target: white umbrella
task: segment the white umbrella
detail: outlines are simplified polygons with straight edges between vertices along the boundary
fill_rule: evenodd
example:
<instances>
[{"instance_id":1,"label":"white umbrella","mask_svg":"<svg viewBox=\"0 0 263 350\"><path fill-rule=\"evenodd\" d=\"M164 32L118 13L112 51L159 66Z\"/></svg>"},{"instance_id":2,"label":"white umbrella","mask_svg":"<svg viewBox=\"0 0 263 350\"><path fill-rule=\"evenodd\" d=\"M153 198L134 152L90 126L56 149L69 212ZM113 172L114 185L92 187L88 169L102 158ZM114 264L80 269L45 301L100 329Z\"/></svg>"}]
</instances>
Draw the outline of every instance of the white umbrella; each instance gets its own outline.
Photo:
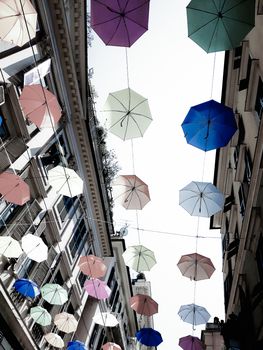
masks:
<instances>
[{"instance_id":1,"label":"white umbrella","mask_svg":"<svg viewBox=\"0 0 263 350\"><path fill-rule=\"evenodd\" d=\"M36 33L37 14L30 0L0 0L0 39L7 41L19 46L22 46L31 39L35 37Z\"/></svg>"},{"instance_id":2,"label":"white umbrella","mask_svg":"<svg viewBox=\"0 0 263 350\"><path fill-rule=\"evenodd\" d=\"M150 271L151 269L156 263L154 252L142 245L134 245L136 246L131 246L127 248L123 254L123 258L125 262L126 265L130 267L134 270L138 272L145 271Z\"/></svg>"},{"instance_id":3,"label":"white umbrella","mask_svg":"<svg viewBox=\"0 0 263 350\"><path fill-rule=\"evenodd\" d=\"M152 118L148 103L148 100L131 89L129 88L111 93L110 93L105 103L103 112L105 112L107 116L106 124L108 129L114 134L124 140L140 137L142 137L148 127L152 121Z\"/></svg>"},{"instance_id":4,"label":"white umbrella","mask_svg":"<svg viewBox=\"0 0 263 350\"><path fill-rule=\"evenodd\" d=\"M55 189L57 193L64 195L68 197L73 197L79 195L83 193L83 181L74 170L64 167L59 165L48 171L49 184Z\"/></svg>"},{"instance_id":5,"label":"white umbrella","mask_svg":"<svg viewBox=\"0 0 263 350\"><path fill-rule=\"evenodd\" d=\"M74 316L71 314L64 312L56 315L54 319L54 323L60 331L67 333L69 333L73 332L77 329L78 323Z\"/></svg>"},{"instance_id":6,"label":"white umbrella","mask_svg":"<svg viewBox=\"0 0 263 350\"><path fill-rule=\"evenodd\" d=\"M93 318L93 320L94 322L103 326L110 327L114 327L119 323L117 319L114 315L109 312L101 312L103 313L96 314Z\"/></svg>"},{"instance_id":7,"label":"white umbrella","mask_svg":"<svg viewBox=\"0 0 263 350\"><path fill-rule=\"evenodd\" d=\"M37 262L41 262L46 260L48 255L48 248L40 237L30 234L24 235L21 240L22 248L29 258Z\"/></svg>"},{"instance_id":8,"label":"white umbrella","mask_svg":"<svg viewBox=\"0 0 263 350\"><path fill-rule=\"evenodd\" d=\"M21 248L20 243L16 240L9 236L3 236L1 237L0 238L0 255L3 255L8 258L18 258L23 252Z\"/></svg>"},{"instance_id":9,"label":"white umbrella","mask_svg":"<svg viewBox=\"0 0 263 350\"><path fill-rule=\"evenodd\" d=\"M179 203L191 216L209 217L215 214L223 209L224 203L224 195L211 183L203 182L199 182L193 181L179 191Z\"/></svg>"},{"instance_id":10,"label":"white umbrella","mask_svg":"<svg viewBox=\"0 0 263 350\"><path fill-rule=\"evenodd\" d=\"M64 346L64 342L62 338L57 334L53 333L47 333L44 337L48 343L54 347L59 348L63 348Z\"/></svg>"}]
</instances>

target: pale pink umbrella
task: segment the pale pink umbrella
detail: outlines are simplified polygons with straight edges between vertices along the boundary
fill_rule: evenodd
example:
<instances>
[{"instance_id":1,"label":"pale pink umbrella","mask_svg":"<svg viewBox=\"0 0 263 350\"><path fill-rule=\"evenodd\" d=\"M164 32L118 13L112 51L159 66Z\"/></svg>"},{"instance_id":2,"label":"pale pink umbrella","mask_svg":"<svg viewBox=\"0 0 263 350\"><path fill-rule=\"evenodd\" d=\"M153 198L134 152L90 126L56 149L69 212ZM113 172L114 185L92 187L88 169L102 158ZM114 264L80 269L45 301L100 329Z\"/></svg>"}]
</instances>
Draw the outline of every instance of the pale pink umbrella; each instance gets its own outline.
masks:
<instances>
[{"instance_id":1,"label":"pale pink umbrella","mask_svg":"<svg viewBox=\"0 0 263 350\"><path fill-rule=\"evenodd\" d=\"M122 348L117 344L112 342L109 342L105 343L102 347L103 350L122 350Z\"/></svg>"},{"instance_id":2,"label":"pale pink umbrella","mask_svg":"<svg viewBox=\"0 0 263 350\"><path fill-rule=\"evenodd\" d=\"M104 276L106 272L107 268L102 259L93 255L90 255L86 256L81 256L78 264L79 268L84 274L89 276L93 278L99 278Z\"/></svg>"},{"instance_id":3,"label":"pale pink umbrella","mask_svg":"<svg viewBox=\"0 0 263 350\"><path fill-rule=\"evenodd\" d=\"M93 297L99 300L107 299L110 295L111 294L111 290L108 286L107 283L99 279L95 278L95 279L86 280L84 284L84 287L88 294Z\"/></svg>"},{"instance_id":4,"label":"pale pink umbrella","mask_svg":"<svg viewBox=\"0 0 263 350\"><path fill-rule=\"evenodd\" d=\"M197 253L193 253L191 254L183 255L180 259L177 265L181 272L183 276L190 278L192 280L198 281L199 280L209 279L215 270L215 268L210 258L204 256Z\"/></svg>"},{"instance_id":5,"label":"pale pink umbrella","mask_svg":"<svg viewBox=\"0 0 263 350\"><path fill-rule=\"evenodd\" d=\"M137 312L139 314L147 316L151 316L156 313L158 312L158 303L151 298L150 296L141 294L136 294L136 295L130 298L130 304L131 308Z\"/></svg>"},{"instance_id":6,"label":"pale pink umbrella","mask_svg":"<svg viewBox=\"0 0 263 350\"><path fill-rule=\"evenodd\" d=\"M23 205L28 201L30 200L30 191L29 187L19 176L12 173L7 172L3 172L5 173L0 174L0 192L3 200L12 203L19 205Z\"/></svg>"},{"instance_id":7,"label":"pale pink umbrella","mask_svg":"<svg viewBox=\"0 0 263 350\"><path fill-rule=\"evenodd\" d=\"M134 210L141 210L150 200L150 196L147 183L146 184L139 178L135 175L120 175L114 180L112 184L113 188L113 196L114 200L118 201L124 208Z\"/></svg>"},{"instance_id":8,"label":"pale pink umbrella","mask_svg":"<svg viewBox=\"0 0 263 350\"><path fill-rule=\"evenodd\" d=\"M56 124L61 117L61 108L57 100L56 96L46 89L39 84L33 85L28 85L24 87L20 96L19 99L20 104L23 111L24 115L38 127L48 126L52 124L50 123Z\"/></svg>"}]
</instances>

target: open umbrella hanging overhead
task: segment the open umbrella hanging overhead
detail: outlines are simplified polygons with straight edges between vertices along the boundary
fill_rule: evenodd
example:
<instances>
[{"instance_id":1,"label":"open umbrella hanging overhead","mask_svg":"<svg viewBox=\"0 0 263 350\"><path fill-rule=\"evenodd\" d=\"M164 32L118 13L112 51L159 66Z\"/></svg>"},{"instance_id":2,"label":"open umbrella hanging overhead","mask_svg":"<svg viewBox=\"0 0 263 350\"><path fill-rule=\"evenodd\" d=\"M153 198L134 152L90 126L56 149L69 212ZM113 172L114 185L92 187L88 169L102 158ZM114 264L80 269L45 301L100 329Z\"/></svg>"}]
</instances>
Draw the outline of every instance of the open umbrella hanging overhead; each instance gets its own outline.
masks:
<instances>
[{"instance_id":1,"label":"open umbrella hanging overhead","mask_svg":"<svg viewBox=\"0 0 263 350\"><path fill-rule=\"evenodd\" d=\"M25 117L35 124L38 128L45 127L52 127L52 123L55 124L60 120L62 113L61 108L55 95L39 84L35 84L33 85L26 85L23 89L19 99L20 104Z\"/></svg>"},{"instance_id":2,"label":"open umbrella hanging overhead","mask_svg":"<svg viewBox=\"0 0 263 350\"><path fill-rule=\"evenodd\" d=\"M120 175L112 182L113 192L113 198L119 203L126 209L133 210L139 210L143 209L146 204L150 201L150 196L149 192L148 185L146 184L139 178L135 175Z\"/></svg>"},{"instance_id":3,"label":"open umbrella hanging overhead","mask_svg":"<svg viewBox=\"0 0 263 350\"><path fill-rule=\"evenodd\" d=\"M92 255L87 255L89 256L84 256L80 257L80 259L78 265L79 268L84 274L93 278L98 278L102 277L106 274L107 268L107 267L104 263L102 258Z\"/></svg>"},{"instance_id":4,"label":"open umbrella hanging overhead","mask_svg":"<svg viewBox=\"0 0 263 350\"><path fill-rule=\"evenodd\" d=\"M30 200L30 191L29 187L24 180L19 177L21 176L15 175L17 174L6 172L4 172L0 174L0 193L2 197L2 199L7 201L8 202L13 203L19 205L23 205L28 201Z\"/></svg>"},{"instance_id":5,"label":"open umbrella hanging overhead","mask_svg":"<svg viewBox=\"0 0 263 350\"><path fill-rule=\"evenodd\" d=\"M194 336L188 335L189 336L181 337L179 340L179 346L184 350L205 350L203 342L198 338Z\"/></svg>"},{"instance_id":6,"label":"open umbrella hanging overhead","mask_svg":"<svg viewBox=\"0 0 263 350\"><path fill-rule=\"evenodd\" d=\"M106 45L126 47L129 47L148 30L149 8L150 0L120 0L116 1L112 0L91 0L91 26L95 32L96 32Z\"/></svg>"},{"instance_id":7,"label":"open umbrella hanging overhead","mask_svg":"<svg viewBox=\"0 0 263 350\"><path fill-rule=\"evenodd\" d=\"M211 316L204 307L194 304L188 304L186 305L182 305L179 310L178 314L183 321L192 324L193 326L207 323Z\"/></svg>"},{"instance_id":8,"label":"open umbrella hanging overhead","mask_svg":"<svg viewBox=\"0 0 263 350\"><path fill-rule=\"evenodd\" d=\"M70 314L66 312L62 312L62 313L57 314L54 319L54 323L60 331L64 332L65 333L69 333L73 332L77 329L78 323L74 316L75 315Z\"/></svg>"},{"instance_id":9,"label":"open umbrella hanging overhead","mask_svg":"<svg viewBox=\"0 0 263 350\"><path fill-rule=\"evenodd\" d=\"M130 298L130 304L131 308L139 314L144 315L149 317L158 312L158 303L151 298L150 296L141 294L137 294Z\"/></svg>"},{"instance_id":10,"label":"open umbrella hanging overhead","mask_svg":"<svg viewBox=\"0 0 263 350\"><path fill-rule=\"evenodd\" d=\"M207 151L226 146L236 131L237 130L237 126L234 113L232 109L224 105L213 100L209 100L209 101L199 104L190 108L190 109L182 124L182 127L187 143L204 151Z\"/></svg>"},{"instance_id":11,"label":"open umbrella hanging overhead","mask_svg":"<svg viewBox=\"0 0 263 350\"><path fill-rule=\"evenodd\" d=\"M52 318L48 311L44 308L40 306L35 306L37 307L32 307L30 310L30 315L36 323L40 324L42 326L47 326L51 324Z\"/></svg>"},{"instance_id":12,"label":"open umbrella hanging overhead","mask_svg":"<svg viewBox=\"0 0 263 350\"><path fill-rule=\"evenodd\" d=\"M68 342L67 346L67 350L87 350L87 348L83 342L76 340Z\"/></svg>"},{"instance_id":13,"label":"open umbrella hanging overhead","mask_svg":"<svg viewBox=\"0 0 263 350\"><path fill-rule=\"evenodd\" d=\"M103 350L122 350L122 348L117 344L112 342L109 342L105 343L102 347Z\"/></svg>"},{"instance_id":14,"label":"open umbrella hanging overhead","mask_svg":"<svg viewBox=\"0 0 263 350\"><path fill-rule=\"evenodd\" d=\"M215 214L223 209L224 203L224 195L211 183L203 182L199 182L193 181L179 191L179 203L191 216L209 217Z\"/></svg>"},{"instance_id":15,"label":"open umbrella hanging overhead","mask_svg":"<svg viewBox=\"0 0 263 350\"><path fill-rule=\"evenodd\" d=\"M69 197L73 197L79 195L83 193L83 181L75 171L69 168L58 165L58 166L55 167L48 171L48 175L49 183L56 191L58 193L65 196Z\"/></svg>"},{"instance_id":16,"label":"open umbrella hanging overhead","mask_svg":"<svg viewBox=\"0 0 263 350\"><path fill-rule=\"evenodd\" d=\"M136 246L132 246L128 247L122 255L124 260L125 264L130 267L134 270L138 272L146 271L150 271L152 267L156 264L156 261L155 256L153 251L149 249L142 245L134 245Z\"/></svg>"},{"instance_id":17,"label":"open umbrella hanging overhead","mask_svg":"<svg viewBox=\"0 0 263 350\"><path fill-rule=\"evenodd\" d=\"M120 138L125 141L126 140L135 138L142 137L152 121L152 117L147 99L131 89L128 88L123 90L117 91L109 94L104 106L103 111L106 116L106 126L109 131Z\"/></svg>"},{"instance_id":18,"label":"open umbrella hanging overhead","mask_svg":"<svg viewBox=\"0 0 263 350\"><path fill-rule=\"evenodd\" d=\"M46 260L48 256L48 248L41 238L32 234L27 234L21 238L21 243L23 251L27 254L28 258L29 258L37 262L41 262Z\"/></svg>"},{"instance_id":19,"label":"open umbrella hanging overhead","mask_svg":"<svg viewBox=\"0 0 263 350\"><path fill-rule=\"evenodd\" d=\"M6 41L7 41L19 46L23 46L27 42L35 37L36 33L37 14L30 0L0 0L0 39Z\"/></svg>"},{"instance_id":20,"label":"open umbrella hanging overhead","mask_svg":"<svg viewBox=\"0 0 263 350\"><path fill-rule=\"evenodd\" d=\"M231 0L224 1L220 0L192 0L187 7L188 36L202 48L207 52L213 52L229 50L237 47L247 34L251 31L255 24L255 0L241 0L243 1Z\"/></svg>"},{"instance_id":21,"label":"open umbrella hanging overhead","mask_svg":"<svg viewBox=\"0 0 263 350\"><path fill-rule=\"evenodd\" d=\"M40 290L38 285L34 282L31 280L22 278L16 280L13 286L16 291L22 295L26 297L34 298L38 296L40 294Z\"/></svg>"},{"instance_id":22,"label":"open umbrella hanging overhead","mask_svg":"<svg viewBox=\"0 0 263 350\"><path fill-rule=\"evenodd\" d=\"M93 317L93 321L98 324L107 327L114 327L118 325L119 323L119 322L115 316L112 313L108 312L102 312L97 314Z\"/></svg>"},{"instance_id":23,"label":"open umbrella hanging overhead","mask_svg":"<svg viewBox=\"0 0 263 350\"><path fill-rule=\"evenodd\" d=\"M215 268L210 258L204 256L197 253L192 253L194 254L187 254L182 256L179 261L177 265L181 272L183 276L190 278L192 280L198 281L200 280L209 279L215 270Z\"/></svg>"},{"instance_id":24,"label":"open umbrella hanging overhead","mask_svg":"<svg viewBox=\"0 0 263 350\"><path fill-rule=\"evenodd\" d=\"M93 279L86 280L84 284L84 288L90 296L91 296L99 300L103 300L106 299L110 296L111 292L111 290L108 286L106 282L96 278L95 279L91 278Z\"/></svg>"},{"instance_id":25,"label":"open umbrella hanging overhead","mask_svg":"<svg viewBox=\"0 0 263 350\"><path fill-rule=\"evenodd\" d=\"M41 287L41 294L43 298L44 299L49 303L53 305L63 305L68 299L68 294L66 290L58 284L48 283Z\"/></svg>"},{"instance_id":26,"label":"open umbrella hanging overhead","mask_svg":"<svg viewBox=\"0 0 263 350\"><path fill-rule=\"evenodd\" d=\"M63 340L58 334L50 332L50 333L45 334L44 337L48 343L54 347L59 348L63 348L64 346L64 342Z\"/></svg>"},{"instance_id":27,"label":"open umbrella hanging overhead","mask_svg":"<svg viewBox=\"0 0 263 350\"><path fill-rule=\"evenodd\" d=\"M0 255L3 255L8 258L18 258L23 252L20 243L16 240L9 236L1 236L0 239Z\"/></svg>"},{"instance_id":28,"label":"open umbrella hanging overhead","mask_svg":"<svg viewBox=\"0 0 263 350\"><path fill-rule=\"evenodd\" d=\"M136 337L138 341L142 344L146 346L155 347L162 343L163 340L161 334L157 331L151 328L142 328L136 333Z\"/></svg>"}]
</instances>

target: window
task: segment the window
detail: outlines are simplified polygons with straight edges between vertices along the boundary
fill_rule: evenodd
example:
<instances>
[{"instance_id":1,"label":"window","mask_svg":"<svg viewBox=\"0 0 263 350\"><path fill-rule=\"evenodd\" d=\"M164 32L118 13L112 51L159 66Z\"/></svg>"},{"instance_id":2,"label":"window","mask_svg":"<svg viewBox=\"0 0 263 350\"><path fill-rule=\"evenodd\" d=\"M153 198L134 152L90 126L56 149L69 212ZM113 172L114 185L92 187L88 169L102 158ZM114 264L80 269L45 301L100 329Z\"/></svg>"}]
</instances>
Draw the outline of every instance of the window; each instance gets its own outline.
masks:
<instances>
[{"instance_id":1,"label":"window","mask_svg":"<svg viewBox=\"0 0 263 350\"><path fill-rule=\"evenodd\" d=\"M240 91L247 89L248 87L250 75L252 63L252 60L250 56L249 55L247 67L247 71L246 78L241 80L240 79L239 90Z\"/></svg>"},{"instance_id":2,"label":"window","mask_svg":"<svg viewBox=\"0 0 263 350\"><path fill-rule=\"evenodd\" d=\"M96 338L99 331L99 325L97 324L95 324L93 331L90 338L89 344L89 348L93 349L92 348L94 347L94 343Z\"/></svg>"},{"instance_id":3,"label":"window","mask_svg":"<svg viewBox=\"0 0 263 350\"><path fill-rule=\"evenodd\" d=\"M258 3L257 15L263 15L263 0L259 0Z\"/></svg>"},{"instance_id":4,"label":"window","mask_svg":"<svg viewBox=\"0 0 263 350\"><path fill-rule=\"evenodd\" d=\"M262 283L263 281L263 237L261 236L259 240L258 246L257 248L256 257L258 269L260 280Z\"/></svg>"},{"instance_id":5,"label":"window","mask_svg":"<svg viewBox=\"0 0 263 350\"><path fill-rule=\"evenodd\" d=\"M14 216L21 207L15 204L9 203L5 201L1 200L0 201L0 232L4 229L6 225Z\"/></svg>"},{"instance_id":6,"label":"window","mask_svg":"<svg viewBox=\"0 0 263 350\"><path fill-rule=\"evenodd\" d=\"M88 276L87 276L81 272L80 273L78 276L78 280L81 287L83 288L84 286L85 281L88 279Z\"/></svg>"},{"instance_id":7,"label":"window","mask_svg":"<svg viewBox=\"0 0 263 350\"><path fill-rule=\"evenodd\" d=\"M226 232L222 241L222 248L224 254L225 250L226 252L229 244L229 232Z\"/></svg>"},{"instance_id":8,"label":"window","mask_svg":"<svg viewBox=\"0 0 263 350\"><path fill-rule=\"evenodd\" d=\"M3 141L7 139L10 135L8 131L4 117L1 114L0 117L0 135L1 141Z\"/></svg>"},{"instance_id":9,"label":"window","mask_svg":"<svg viewBox=\"0 0 263 350\"><path fill-rule=\"evenodd\" d=\"M71 197L63 196L57 205L57 207L61 221L62 221L62 224L65 221L69 214L71 211L71 213L70 217L74 216L73 215L76 211L78 203L75 204L75 202L77 198L76 196L72 198Z\"/></svg>"},{"instance_id":10,"label":"window","mask_svg":"<svg viewBox=\"0 0 263 350\"><path fill-rule=\"evenodd\" d=\"M244 187L243 183L241 183L238 193L240 205L240 214L241 214L243 218L245 214L246 200L245 194Z\"/></svg>"},{"instance_id":11,"label":"window","mask_svg":"<svg viewBox=\"0 0 263 350\"><path fill-rule=\"evenodd\" d=\"M224 213L229 211L234 203L235 201L233 191L233 187L231 193L231 194L225 198L224 209L223 211Z\"/></svg>"},{"instance_id":12,"label":"window","mask_svg":"<svg viewBox=\"0 0 263 350\"><path fill-rule=\"evenodd\" d=\"M263 83L261 78L259 76L257 91L256 99L255 104L255 109L260 119L262 114L263 108Z\"/></svg>"},{"instance_id":13,"label":"window","mask_svg":"<svg viewBox=\"0 0 263 350\"><path fill-rule=\"evenodd\" d=\"M60 271L58 271L55 276L52 282L53 283L54 283L58 284L62 286L64 284L64 280Z\"/></svg>"},{"instance_id":14,"label":"window","mask_svg":"<svg viewBox=\"0 0 263 350\"><path fill-rule=\"evenodd\" d=\"M239 115L238 122L238 143L239 145L243 143L245 138L245 129L243 119L241 115Z\"/></svg>"},{"instance_id":15,"label":"window","mask_svg":"<svg viewBox=\"0 0 263 350\"><path fill-rule=\"evenodd\" d=\"M251 180L252 172L252 168L253 166L250 153L248 149L246 149L245 152L245 166L244 181L245 183L250 184Z\"/></svg>"},{"instance_id":16,"label":"window","mask_svg":"<svg viewBox=\"0 0 263 350\"><path fill-rule=\"evenodd\" d=\"M240 147L238 144L235 148L233 156L234 157L234 161L235 169L237 169L238 159L239 159Z\"/></svg>"},{"instance_id":17,"label":"window","mask_svg":"<svg viewBox=\"0 0 263 350\"><path fill-rule=\"evenodd\" d=\"M69 244L69 246L72 258L76 258L76 254L80 255L87 240L87 234L88 232L85 223L84 219L82 218L81 220L74 229L73 236Z\"/></svg>"},{"instance_id":18,"label":"window","mask_svg":"<svg viewBox=\"0 0 263 350\"><path fill-rule=\"evenodd\" d=\"M235 48L234 53L234 59L233 68L236 69L240 67L241 60L242 50L242 46L238 46L240 47Z\"/></svg>"}]
</instances>

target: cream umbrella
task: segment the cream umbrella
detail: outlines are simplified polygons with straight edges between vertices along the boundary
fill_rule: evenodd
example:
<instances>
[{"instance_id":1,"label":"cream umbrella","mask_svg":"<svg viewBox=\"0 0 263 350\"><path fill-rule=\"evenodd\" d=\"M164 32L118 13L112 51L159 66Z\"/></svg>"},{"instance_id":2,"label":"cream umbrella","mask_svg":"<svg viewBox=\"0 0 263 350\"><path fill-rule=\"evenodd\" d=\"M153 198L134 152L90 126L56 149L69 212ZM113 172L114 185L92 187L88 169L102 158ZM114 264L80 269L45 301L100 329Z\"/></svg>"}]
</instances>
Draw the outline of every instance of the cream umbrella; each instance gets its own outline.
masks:
<instances>
[{"instance_id":1,"label":"cream umbrella","mask_svg":"<svg viewBox=\"0 0 263 350\"><path fill-rule=\"evenodd\" d=\"M44 335L44 337L48 343L54 347L59 348L63 348L64 346L64 342L62 338L57 334L51 332Z\"/></svg>"},{"instance_id":2,"label":"cream umbrella","mask_svg":"<svg viewBox=\"0 0 263 350\"><path fill-rule=\"evenodd\" d=\"M58 165L52 169L48 171L49 184L55 189L57 193L61 194L68 197L73 197L79 195L83 193L83 181L75 171L69 168Z\"/></svg>"},{"instance_id":3,"label":"cream umbrella","mask_svg":"<svg viewBox=\"0 0 263 350\"><path fill-rule=\"evenodd\" d=\"M124 140L131 139L143 136L148 127L152 121L152 117L148 103L148 100L131 89L129 88L111 93L110 93L105 103L103 111L106 115L107 118L106 123L108 130L117 136Z\"/></svg>"},{"instance_id":4,"label":"cream umbrella","mask_svg":"<svg viewBox=\"0 0 263 350\"><path fill-rule=\"evenodd\" d=\"M11 237L9 236L1 236L0 239L0 255L3 255L8 258L18 258L23 252L19 242Z\"/></svg>"},{"instance_id":5,"label":"cream umbrella","mask_svg":"<svg viewBox=\"0 0 263 350\"><path fill-rule=\"evenodd\" d=\"M102 313L97 314L93 317L93 321L98 324L103 326L110 327L114 327L119 324L118 320L117 319L114 315L109 312L100 312Z\"/></svg>"},{"instance_id":6,"label":"cream umbrella","mask_svg":"<svg viewBox=\"0 0 263 350\"><path fill-rule=\"evenodd\" d=\"M73 332L77 329L78 323L74 316L71 314L64 312L57 314L54 319L54 323L60 331L67 333L69 333Z\"/></svg>"},{"instance_id":7,"label":"cream umbrella","mask_svg":"<svg viewBox=\"0 0 263 350\"><path fill-rule=\"evenodd\" d=\"M134 245L136 246L132 246L128 247L122 255L126 265L130 267L134 270L138 272L145 271L150 271L151 269L156 263L154 252L142 245Z\"/></svg>"},{"instance_id":8,"label":"cream umbrella","mask_svg":"<svg viewBox=\"0 0 263 350\"><path fill-rule=\"evenodd\" d=\"M41 262L46 260L48 256L48 248L40 237L30 234L26 234L28 235L23 236L21 240L22 247L23 251L27 254L28 258L37 262Z\"/></svg>"},{"instance_id":9,"label":"cream umbrella","mask_svg":"<svg viewBox=\"0 0 263 350\"><path fill-rule=\"evenodd\" d=\"M19 46L22 46L31 39L35 37L36 33L37 14L30 0L0 0L0 39L6 41L7 41Z\"/></svg>"}]
</instances>

